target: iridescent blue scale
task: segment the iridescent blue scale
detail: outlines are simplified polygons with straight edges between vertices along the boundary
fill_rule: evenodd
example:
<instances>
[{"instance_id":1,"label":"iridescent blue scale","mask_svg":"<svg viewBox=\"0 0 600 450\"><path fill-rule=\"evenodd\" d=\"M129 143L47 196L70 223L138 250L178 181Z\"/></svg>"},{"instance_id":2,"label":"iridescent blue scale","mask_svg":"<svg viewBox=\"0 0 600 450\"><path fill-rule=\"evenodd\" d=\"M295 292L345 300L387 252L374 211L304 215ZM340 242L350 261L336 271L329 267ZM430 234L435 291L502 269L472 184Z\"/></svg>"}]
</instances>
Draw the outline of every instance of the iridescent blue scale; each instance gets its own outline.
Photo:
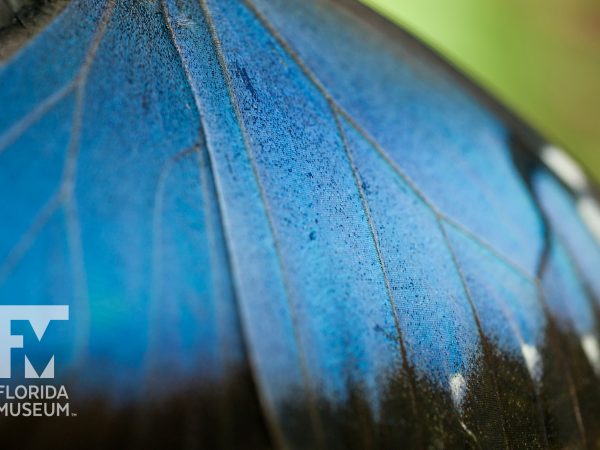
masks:
<instances>
[{"instance_id":1,"label":"iridescent blue scale","mask_svg":"<svg viewBox=\"0 0 600 450\"><path fill-rule=\"evenodd\" d=\"M55 354L57 383L68 385L82 431L102 422L98 443L132 445L168 436L170 448L204 440L210 446L277 444L286 447L442 446L531 447L595 445L600 437L599 385L600 247L588 219L578 210L581 199L594 203L594 197L563 182L538 157L545 143L406 34L351 1L304 0L73 0L53 23L0 68L0 305L70 305L70 321L52 323L40 344L22 323L28 357L37 368ZM11 353L18 374L25 349ZM41 427L30 433L32 442L47 440ZM24 383L18 376L5 384Z\"/></svg>"}]
</instances>

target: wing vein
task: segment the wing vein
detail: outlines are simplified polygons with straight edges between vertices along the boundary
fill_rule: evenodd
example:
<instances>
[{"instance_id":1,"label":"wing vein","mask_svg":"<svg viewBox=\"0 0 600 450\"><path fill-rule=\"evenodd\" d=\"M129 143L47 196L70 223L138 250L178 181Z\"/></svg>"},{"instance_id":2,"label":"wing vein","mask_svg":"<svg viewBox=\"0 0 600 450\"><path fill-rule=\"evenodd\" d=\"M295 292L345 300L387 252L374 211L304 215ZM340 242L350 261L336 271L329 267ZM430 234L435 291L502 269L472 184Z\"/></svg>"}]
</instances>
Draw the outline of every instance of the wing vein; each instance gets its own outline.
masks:
<instances>
[{"instance_id":1,"label":"wing vein","mask_svg":"<svg viewBox=\"0 0 600 450\"><path fill-rule=\"evenodd\" d=\"M27 230L9 252L6 258L0 266L0 285L2 285L8 278L20 260L24 257L35 241L38 234L42 231L53 215L58 209L62 201L60 193L55 193L46 203L41 209L37 216Z\"/></svg>"},{"instance_id":2,"label":"wing vein","mask_svg":"<svg viewBox=\"0 0 600 450\"><path fill-rule=\"evenodd\" d=\"M213 156L206 138L204 118L201 112L201 107L199 103L199 95L194 86L190 72L183 56L183 52L177 41L174 30L169 19L168 8L165 0L161 0L162 11L163 19L170 35L171 40L178 54L180 62L185 74L188 85L194 97L195 108L198 113L200 122L200 139L207 151L208 157L208 165L212 168L214 165ZM285 448L283 435L276 425L276 421L271 411L267 408L263 408L268 426L273 436L281 443L280 447ZM228 265L232 274L235 273L235 269L231 263L232 260L231 255L229 232L227 227L223 225L223 231L225 238ZM217 201L217 206L224 221L222 206L223 202L218 180L219 179L215 179L215 193ZM264 406L264 399L259 391L259 398ZM250 357L250 365L253 367L252 359Z\"/></svg>"},{"instance_id":3,"label":"wing vein","mask_svg":"<svg viewBox=\"0 0 600 450\"><path fill-rule=\"evenodd\" d=\"M150 298L148 310L148 337L149 342L146 351L144 364L148 369L149 376L152 378L152 362L150 358L156 354L154 350L156 345L159 334L156 329L158 309L162 288L162 284L160 280L160 275L162 271L163 255L163 244L162 240L163 234L163 226L162 215L164 208L164 197L167 180L173 168L186 157L191 154L198 151L198 143L181 151L167 159L160 171L154 197L152 219L152 253Z\"/></svg>"},{"instance_id":4,"label":"wing vein","mask_svg":"<svg viewBox=\"0 0 600 450\"><path fill-rule=\"evenodd\" d=\"M245 125L235 99L235 94L233 90L231 76L225 60L221 44L208 7L206 0L199 0L208 25L219 62L227 87L231 102L243 139L247 155L250 161L253 174L259 190L259 194L262 202L275 249L285 291L289 312L291 316L294 338L299 352L302 375L309 397L309 416L320 448L324 448L324 441L323 432L318 413L315 390L310 378L306 358L305 350L302 343L297 323L297 315L292 296L286 269L284 264L281 250L270 208L267 201L266 192L262 184Z\"/></svg>"},{"instance_id":5,"label":"wing vein","mask_svg":"<svg viewBox=\"0 0 600 450\"><path fill-rule=\"evenodd\" d=\"M37 104L35 108L23 117L0 136L0 154L16 140L32 125L43 116L55 105L72 91L78 88L81 82L86 78L100 42L104 34L109 20L115 5L115 0L108 0L96 32L80 68L73 79Z\"/></svg>"},{"instance_id":6,"label":"wing vein","mask_svg":"<svg viewBox=\"0 0 600 450\"><path fill-rule=\"evenodd\" d=\"M486 365L490 368L490 376L492 384L501 416L502 432L505 448L510 448L505 424L504 412L500 402L500 395L497 380L493 370L493 365L490 358L491 351L487 343L487 339L484 333L483 328L474 301L473 297L463 272L452 244L441 220L437 217L436 221L452 261L461 283L463 291L468 301L473 317L475 321L480 339Z\"/></svg>"},{"instance_id":7,"label":"wing vein","mask_svg":"<svg viewBox=\"0 0 600 450\"><path fill-rule=\"evenodd\" d=\"M83 130L83 117L85 106L85 95L88 77L99 47L106 30L115 5L115 0L108 0L102 15L100 23L75 81L77 88L75 109L72 120L71 137L65 162L60 190L63 201L63 209L65 214L67 238L74 278L74 301L77 312L77 335L75 341L75 354L80 363L85 354L90 326L91 316L89 301L89 292L78 208L75 196L75 188L78 162L81 148L81 137Z\"/></svg>"},{"instance_id":8,"label":"wing vein","mask_svg":"<svg viewBox=\"0 0 600 450\"><path fill-rule=\"evenodd\" d=\"M23 117L7 130L5 132L0 139L0 155L32 125L38 121L42 117L54 106L61 100L74 90L73 89L77 86L75 80L73 80L44 99L30 112Z\"/></svg>"},{"instance_id":9,"label":"wing vein","mask_svg":"<svg viewBox=\"0 0 600 450\"><path fill-rule=\"evenodd\" d=\"M415 377L414 373L409 363L403 335L397 310L381 248L377 231L375 226L367 199L361 183L359 172L349 146L340 120L339 113L336 106L328 99L328 103L335 119L337 130L342 142L345 153L349 163L357 191L360 197L362 205L376 252L393 318L402 359L403 368L409 378L410 393L412 410L415 417L419 416L415 393L417 389ZM419 435L422 441L422 420L417 420L420 430Z\"/></svg>"},{"instance_id":10,"label":"wing vein","mask_svg":"<svg viewBox=\"0 0 600 450\"><path fill-rule=\"evenodd\" d=\"M452 221L455 227L460 227L463 231L471 236L475 235L463 225L448 216L440 210L404 171L398 165L372 136L362 127L355 120L333 97L314 73L302 60L297 53L263 14L252 4L251 0L243 0L243 2L269 32L283 49L286 51L307 77L317 88L326 100L335 106L341 116L345 118L356 130L360 134L364 137L391 168L395 171L422 202L438 217L442 219ZM523 269L499 251L494 249L494 253L497 257L501 257L509 264L516 267L521 273L525 270ZM481 238L477 241L481 244ZM527 277L531 278L531 274Z\"/></svg>"},{"instance_id":11,"label":"wing vein","mask_svg":"<svg viewBox=\"0 0 600 450\"><path fill-rule=\"evenodd\" d=\"M4 283L16 266L29 250L56 210L62 206L65 210L67 221L72 217L71 213L76 210L67 205L71 199L75 180L76 159L78 154L84 91L84 82L88 74L101 39L105 32L107 24L115 4L115 0L108 0L107 5L97 29L92 43L78 74L72 81L40 103L36 108L13 126L0 140L0 153L49 110L54 105L73 90L77 89L76 109L72 121L72 131L59 188L57 192L47 201L30 226L17 242L0 268L0 284Z\"/></svg>"},{"instance_id":12,"label":"wing vein","mask_svg":"<svg viewBox=\"0 0 600 450\"><path fill-rule=\"evenodd\" d=\"M318 416L315 392L309 377L305 354L298 331L295 309L291 300L291 295L280 247L275 231L270 209L266 200L266 194L260 180L246 130L239 110L235 102L235 96L231 84L231 77L225 62L220 42L207 4L205 0L199 0L202 11L210 32L217 57L227 88L230 99L242 136L247 155L251 163L252 171L259 190L260 198L264 208L275 249L285 291L289 311L292 318L294 338L300 355L300 363L303 379L309 394L309 413L311 421L321 447L323 447L322 431ZM194 88L189 71L182 55L182 51L177 42L174 31L168 18L166 2L162 0L162 9L165 22L177 51L196 102L196 107L202 122L202 116L198 102L198 94ZM280 429L276 426L274 417L270 411L266 411L270 428L275 438L285 447L285 441Z\"/></svg>"}]
</instances>

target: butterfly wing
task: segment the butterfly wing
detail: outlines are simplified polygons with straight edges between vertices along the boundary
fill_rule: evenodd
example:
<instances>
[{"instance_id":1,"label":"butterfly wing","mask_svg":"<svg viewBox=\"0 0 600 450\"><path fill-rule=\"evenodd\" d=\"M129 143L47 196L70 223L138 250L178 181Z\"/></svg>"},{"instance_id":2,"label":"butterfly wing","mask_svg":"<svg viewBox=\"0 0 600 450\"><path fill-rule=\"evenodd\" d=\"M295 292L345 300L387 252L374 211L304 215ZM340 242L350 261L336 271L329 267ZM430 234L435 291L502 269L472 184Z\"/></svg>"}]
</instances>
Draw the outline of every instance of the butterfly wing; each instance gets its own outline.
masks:
<instances>
[{"instance_id":1,"label":"butterfly wing","mask_svg":"<svg viewBox=\"0 0 600 450\"><path fill-rule=\"evenodd\" d=\"M261 443L259 405L247 373L250 366L268 428L277 444L296 447L431 445L517 446L526 441L537 446L578 444L595 439L598 293L594 275L600 249L577 210L577 197L533 156L523 171L523 146L515 143L520 130L458 82L450 71L407 38L398 36L354 6L319 1L161 2L72 2L54 24L0 70L2 109L0 120L1 193L5 212L1 234L0 296L4 304L69 304L70 322L43 342L57 349L57 376L74 390L73 401L85 408L100 397L111 420L127 407L141 425L126 430L128 440L154 439L162 411L177 411L170 427L178 445L190 436L210 439L245 430Z\"/></svg>"}]
</instances>

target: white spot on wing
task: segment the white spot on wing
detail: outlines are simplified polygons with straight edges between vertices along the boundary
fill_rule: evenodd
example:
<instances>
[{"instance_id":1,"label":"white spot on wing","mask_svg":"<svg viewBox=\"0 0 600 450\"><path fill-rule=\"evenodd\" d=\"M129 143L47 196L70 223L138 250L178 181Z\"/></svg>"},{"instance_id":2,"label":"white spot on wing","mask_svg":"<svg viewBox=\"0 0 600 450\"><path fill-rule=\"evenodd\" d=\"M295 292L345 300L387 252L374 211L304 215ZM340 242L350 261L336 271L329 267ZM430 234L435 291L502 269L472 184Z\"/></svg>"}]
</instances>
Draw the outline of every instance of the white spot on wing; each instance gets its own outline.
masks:
<instances>
[{"instance_id":1,"label":"white spot on wing","mask_svg":"<svg viewBox=\"0 0 600 450\"><path fill-rule=\"evenodd\" d=\"M457 373L450 376L449 384L450 386L450 391L453 403L457 409L460 409L467 389L466 382L462 374Z\"/></svg>"},{"instance_id":2,"label":"white spot on wing","mask_svg":"<svg viewBox=\"0 0 600 450\"><path fill-rule=\"evenodd\" d=\"M577 201L577 206L579 213L589 229L600 243L600 207L596 201L592 197L588 196L583 196Z\"/></svg>"},{"instance_id":3,"label":"white spot on wing","mask_svg":"<svg viewBox=\"0 0 600 450\"><path fill-rule=\"evenodd\" d=\"M582 336L581 341L582 347L596 374L600 376L600 348L596 337L590 334Z\"/></svg>"},{"instance_id":4,"label":"white spot on wing","mask_svg":"<svg viewBox=\"0 0 600 450\"><path fill-rule=\"evenodd\" d=\"M577 191L583 191L586 189L587 185L586 177L583 171L575 161L563 151L560 149L551 145L547 145L542 149L541 158L546 165L566 184L571 188Z\"/></svg>"},{"instance_id":5,"label":"white spot on wing","mask_svg":"<svg viewBox=\"0 0 600 450\"><path fill-rule=\"evenodd\" d=\"M541 378L542 372L542 361L539 352L535 346L530 345L524 342L521 346L521 351L523 355L526 365L531 377L534 382L539 382Z\"/></svg>"}]
</instances>

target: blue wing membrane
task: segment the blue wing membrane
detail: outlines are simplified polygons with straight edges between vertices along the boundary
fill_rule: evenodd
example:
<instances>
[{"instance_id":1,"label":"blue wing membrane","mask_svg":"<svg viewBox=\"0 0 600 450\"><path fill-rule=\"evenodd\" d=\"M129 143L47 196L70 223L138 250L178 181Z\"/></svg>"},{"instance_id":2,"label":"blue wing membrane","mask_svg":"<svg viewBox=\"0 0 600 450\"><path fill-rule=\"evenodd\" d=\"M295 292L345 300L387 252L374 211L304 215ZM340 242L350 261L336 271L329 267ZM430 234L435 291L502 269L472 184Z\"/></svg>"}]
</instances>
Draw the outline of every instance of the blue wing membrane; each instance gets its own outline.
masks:
<instances>
[{"instance_id":1,"label":"blue wing membrane","mask_svg":"<svg viewBox=\"0 0 600 450\"><path fill-rule=\"evenodd\" d=\"M0 298L3 304L70 304L71 321L54 325L43 344L57 350L57 377L72 387L83 409L99 398L113 417L130 410L127 439L157 443L155 422L166 426L159 411L169 411L177 446L204 437L210 445L228 446L226 434L254 433L245 446L262 441L258 401L275 444L294 447L429 445L492 447L585 445L598 439L598 328L600 248L577 213L573 194L537 162L525 175L515 165L514 131L423 54L340 4L321 1L74 1L38 38L0 68L0 205ZM260 400L246 374L250 367ZM43 364L46 347L32 361Z\"/></svg>"},{"instance_id":2,"label":"blue wing membrane","mask_svg":"<svg viewBox=\"0 0 600 450\"><path fill-rule=\"evenodd\" d=\"M218 409L227 402L211 392L218 386L224 392L224 381L246 369L245 358L213 176L194 100L159 8L150 2L74 2L41 36L1 69L2 139L0 145L2 200L0 295L4 304L69 303L72 317L67 328L54 324L56 331L45 338L48 348L40 349L40 365L49 347L57 349L57 377L68 383L84 417L81 435L91 434L101 442L107 438L102 426L102 410L127 407L142 401L144 410L159 409L168 398L199 396L214 403L184 409L185 414L203 419L204 408ZM189 439L189 425L183 420L173 427L177 442ZM154 426L150 420L135 419L141 436ZM31 435L32 445L49 437ZM201 424L201 429L214 427L214 421ZM23 357L13 352L15 367ZM30 70L39 64L48 70Z\"/></svg>"}]
</instances>

